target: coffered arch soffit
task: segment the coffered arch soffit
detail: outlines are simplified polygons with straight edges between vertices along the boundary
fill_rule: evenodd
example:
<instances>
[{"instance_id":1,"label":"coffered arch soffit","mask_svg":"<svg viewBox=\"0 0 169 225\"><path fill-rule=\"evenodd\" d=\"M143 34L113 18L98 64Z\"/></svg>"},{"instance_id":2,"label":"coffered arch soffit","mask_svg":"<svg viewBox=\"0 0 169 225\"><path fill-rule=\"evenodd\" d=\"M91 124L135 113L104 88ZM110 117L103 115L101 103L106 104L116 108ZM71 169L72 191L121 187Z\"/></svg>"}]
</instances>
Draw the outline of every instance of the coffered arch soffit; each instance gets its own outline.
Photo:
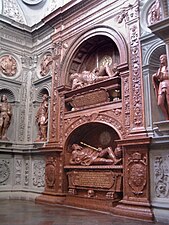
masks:
<instances>
[{"instance_id":1,"label":"coffered arch soffit","mask_svg":"<svg viewBox=\"0 0 169 225\"><path fill-rule=\"evenodd\" d=\"M100 25L88 30L85 32L81 34L75 39L70 47L67 51L62 61L62 70L61 75L62 79L62 83L68 83L68 79L70 74L74 72L79 72L87 56L87 55L99 48L107 44L115 47L115 51L117 51L119 56L118 57L118 64L126 64L128 60L128 54L127 45L122 35L118 32L112 28L107 26L102 26Z\"/></svg>"}]
</instances>

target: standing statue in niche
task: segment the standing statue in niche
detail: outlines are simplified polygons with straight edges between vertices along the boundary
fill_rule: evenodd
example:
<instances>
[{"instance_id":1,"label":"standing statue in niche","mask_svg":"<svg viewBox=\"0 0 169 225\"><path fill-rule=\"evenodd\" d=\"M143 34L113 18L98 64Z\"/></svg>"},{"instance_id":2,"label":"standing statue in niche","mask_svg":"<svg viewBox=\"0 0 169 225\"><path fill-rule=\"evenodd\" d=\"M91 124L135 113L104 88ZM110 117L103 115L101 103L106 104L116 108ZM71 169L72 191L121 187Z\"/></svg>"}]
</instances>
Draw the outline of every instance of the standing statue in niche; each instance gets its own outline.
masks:
<instances>
[{"instance_id":1,"label":"standing statue in niche","mask_svg":"<svg viewBox=\"0 0 169 225\"><path fill-rule=\"evenodd\" d=\"M160 56L160 67L157 72L157 73L154 74L152 78L153 78L153 83L155 90L157 98L158 105L161 109L163 113L166 120L169 120L169 76L167 64L167 56L164 54Z\"/></svg>"},{"instance_id":2,"label":"standing statue in niche","mask_svg":"<svg viewBox=\"0 0 169 225\"><path fill-rule=\"evenodd\" d=\"M0 139L3 140L8 140L7 138L7 134L6 134L11 121L12 113L12 108L10 104L11 103L8 103L7 97L6 95L2 95L1 97L0 108Z\"/></svg>"},{"instance_id":3,"label":"standing statue in niche","mask_svg":"<svg viewBox=\"0 0 169 225\"><path fill-rule=\"evenodd\" d=\"M100 148L96 148L82 142L80 143L86 147L83 147L77 144L73 144L72 147L72 151L73 149L70 159L70 164L73 164L87 166L94 164L95 165L103 165L103 164L107 165L111 165L111 164L115 165L120 163L122 159L116 156L111 147L108 147L104 149Z\"/></svg>"},{"instance_id":4,"label":"standing statue in niche","mask_svg":"<svg viewBox=\"0 0 169 225\"><path fill-rule=\"evenodd\" d=\"M36 140L37 141L47 141L47 136L48 120L48 95L46 94L44 94L42 99L42 103L41 103L39 108L37 112L36 119L38 126L38 136Z\"/></svg>"}]
</instances>

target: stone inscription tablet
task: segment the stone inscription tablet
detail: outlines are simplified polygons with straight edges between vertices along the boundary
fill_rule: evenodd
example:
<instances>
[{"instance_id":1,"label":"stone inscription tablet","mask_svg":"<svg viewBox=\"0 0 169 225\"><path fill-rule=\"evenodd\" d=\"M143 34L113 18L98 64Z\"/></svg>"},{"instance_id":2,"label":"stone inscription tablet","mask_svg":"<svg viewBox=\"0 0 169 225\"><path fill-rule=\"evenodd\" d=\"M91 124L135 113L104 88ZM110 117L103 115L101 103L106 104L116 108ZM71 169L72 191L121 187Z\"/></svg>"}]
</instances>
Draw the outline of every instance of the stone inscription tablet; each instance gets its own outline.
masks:
<instances>
[{"instance_id":1,"label":"stone inscription tablet","mask_svg":"<svg viewBox=\"0 0 169 225\"><path fill-rule=\"evenodd\" d=\"M111 189L115 185L116 175L112 172L104 172L82 171L76 172L78 171L73 171L68 173L69 179L71 176L71 185L77 187L83 187L102 188ZM69 180L70 182L70 179Z\"/></svg>"},{"instance_id":2,"label":"stone inscription tablet","mask_svg":"<svg viewBox=\"0 0 169 225\"><path fill-rule=\"evenodd\" d=\"M97 104L107 102L109 101L108 95L106 91L107 90L101 89L103 90L95 90L88 93L84 93L81 95L74 96L73 99L72 104L74 108L80 108L88 106Z\"/></svg>"}]
</instances>

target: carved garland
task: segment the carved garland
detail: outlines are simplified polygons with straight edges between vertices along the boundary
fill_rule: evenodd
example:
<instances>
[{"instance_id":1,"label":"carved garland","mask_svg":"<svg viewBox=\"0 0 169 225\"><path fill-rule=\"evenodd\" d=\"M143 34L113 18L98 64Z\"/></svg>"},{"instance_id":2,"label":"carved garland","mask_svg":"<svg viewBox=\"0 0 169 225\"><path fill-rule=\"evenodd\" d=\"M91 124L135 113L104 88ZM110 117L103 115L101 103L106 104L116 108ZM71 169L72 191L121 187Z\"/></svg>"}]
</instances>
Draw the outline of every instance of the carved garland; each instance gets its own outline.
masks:
<instances>
[{"instance_id":1,"label":"carved garland","mask_svg":"<svg viewBox=\"0 0 169 225\"><path fill-rule=\"evenodd\" d=\"M124 122L125 126L129 132L130 124L130 96L129 92L130 94L129 89L129 78L127 77L125 77L123 81L124 93L124 106L125 118Z\"/></svg>"},{"instance_id":2,"label":"carved garland","mask_svg":"<svg viewBox=\"0 0 169 225\"><path fill-rule=\"evenodd\" d=\"M21 185L22 170L22 160L20 159L16 159L15 162L15 185Z\"/></svg>"},{"instance_id":3,"label":"carved garland","mask_svg":"<svg viewBox=\"0 0 169 225\"><path fill-rule=\"evenodd\" d=\"M133 71L132 78L132 96L134 96L133 99L133 111L134 109L133 116L133 122L136 127L140 127L143 126L143 113L142 106L143 108L142 101L141 85L140 81L141 79L141 75L140 70L141 72L140 64L141 66L139 50L140 49L139 42L139 30L138 25L136 22L130 29L130 36L131 44L130 49L131 55L131 59L132 73Z\"/></svg>"}]
</instances>

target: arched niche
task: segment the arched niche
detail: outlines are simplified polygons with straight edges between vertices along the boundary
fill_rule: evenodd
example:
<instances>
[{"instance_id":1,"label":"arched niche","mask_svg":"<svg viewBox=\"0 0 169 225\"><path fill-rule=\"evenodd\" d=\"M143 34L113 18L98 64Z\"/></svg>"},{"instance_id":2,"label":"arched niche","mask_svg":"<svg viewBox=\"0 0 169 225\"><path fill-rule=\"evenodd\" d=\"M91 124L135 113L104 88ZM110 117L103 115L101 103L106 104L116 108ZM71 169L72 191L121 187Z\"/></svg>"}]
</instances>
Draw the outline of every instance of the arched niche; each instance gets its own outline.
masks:
<instances>
[{"instance_id":1,"label":"arched niche","mask_svg":"<svg viewBox=\"0 0 169 225\"><path fill-rule=\"evenodd\" d=\"M69 84L69 75L76 72L80 72L84 70L88 70L92 71L95 68L99 66L105 56L108 56L112 58L112 63L125 64L127 63L127 46L121 34L109 27L100 25L93 28L87 31L82 34L80 34L67 51L62 61L62 74L61 75L62 79L62 83Z\"/></svg>"},{"instance_id":2,"label":"arched niche","mask_svg":"<svg viewBox=\"0 0 169 225\"><path fill-rule=\"evenodd\" d=\"M153 72L157 72L158 69L160 65L160 60L159 60L161 55L164 54L166 54L166 46L164 45L160 45L162 46L159 46L155 49L153 51L149 57L149 63L148 63L149 65L150 73Z\"/></svg>"},{"instance_id":3,"label":"arched niche","mask_svg":"<svg viewBox=\"0 0 169 225\"><path fill-rule=\"evenodd\" d=\"M15 101L15 97L12 91L6 88L2 88L1 90L0 88L0 98L2 95L6 95L8 100L8 102L13 103Z\"/></svg>"},{"instance_id":4,"label":"arched niche","mask_svg":"<svg viewBox=\"0 0 169 225\"><path fill-rule=\"evenodd\" d=\"M112 147L113 151L115 149L117 145L116 140L118 140L121 138L120 137L116 130L110 126L106 124L97 122L89 122L91 123L86 123L80 126L73 130L67 138L64 147L66 160L66 164L69 164L69 160L70 156L72 150L71 149L72 144L78 144L83 146L84 145L80 143L84 143L91 146L96 148L101 147L103 148Z\"/></svg>"},{"instance_id":5,"label":"arched niche","mask_svg":"<svg viewBox=\"0 0 169 225\"><path fill-rule=\"evenodd\" d=\"M14 128L16 128L16 126L17 104L15 96L12 90L11 90L6 87L7 88L3 88L1 89L0 87L0 104L2 104L1 99L2 101L2 97L4 94L7 98L8 105L11 107L10 111L8 113L10 112L9 126L5 129L6 131L5 133L7 134L5 139L1 138L3 139L0 138L0 142L3 141L10 141L10 142L14 140L15 139L15 135ZM6 105L5 108L7 107ZM9 108L8 109L9 111Z\"/></svg>"},{"instance_id":6,"label":"arched niche","mask_svg":"<svg viewBox=\"0 0 169 225\"><path fill-rule=\"evenodd\" d=\"M148 62L149 76L150 90L150 94L152 113L152 121L154 122L158 121L163 120L163 115L159 107L158 106L157 101L157 97L155 93L155 90L152 79L153 74L155 74L158 70L160 66L160 57L162 54L166 54L166 47L165 45L161 45L161 46L156 47L151 53L149 56Z\"/></svg>"},{"instance_id":7,"label":"arched niche","mask_svg":"<svg viewBox=\"0 0 169 225\"><path fill-rule=\"evenodd\" d=\"M36 98L37 102L41 102L42 100L43 95L46 94L48 96L49 96L49 92L47 88L45 87L42 88L42 90L41 88L37 94Z\"/></svg>"}]
</instances>

